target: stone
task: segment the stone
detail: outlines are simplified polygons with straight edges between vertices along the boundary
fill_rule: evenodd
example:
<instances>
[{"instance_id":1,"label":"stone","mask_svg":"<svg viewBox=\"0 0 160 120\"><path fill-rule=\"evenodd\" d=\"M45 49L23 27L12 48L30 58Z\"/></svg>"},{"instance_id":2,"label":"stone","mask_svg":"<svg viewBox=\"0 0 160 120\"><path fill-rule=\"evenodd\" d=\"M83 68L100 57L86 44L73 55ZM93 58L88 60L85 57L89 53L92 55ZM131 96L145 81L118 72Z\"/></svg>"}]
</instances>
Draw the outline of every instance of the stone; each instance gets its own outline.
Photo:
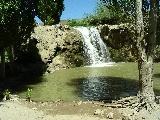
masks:
<instances>
[{"instance_id":1,"label":"stone","mask_svg":"<svg viewBox=\"0 0 160 120\"><path fill-rule=\"evenodd\" d=\"M107 116L107 118L112 119L113 119L114 112L113 114L113 112L109 112Z\"/></svg>"},{"instance_id":2,"label":"stone","mask_svg":"<svg viewBox=\"0 0 160 120\"><path fill-rule=\"evenodd\" d=\"M76 105L81 105L82 103L82 101L80 101L76 103L78 104Z\"/></svg>"},{"instance_id":3,"label":"stone","mask_svg":"<svg viewBox=\"0 0 160 120\"><path fill-rule=\"evenodd\" d=\"M94 111L94 115L104 115L104 111L100 109L98 109Z\"/></svg>"},{"instance_id":4,"label":"stone","mask_svg":"<svg viewBox=\"0 0 160 120\"><path fill-rule=\"evenodd\" d=\"M35 107L31 109L36 110L38 109Z\"/></svg>"}]
</instances>

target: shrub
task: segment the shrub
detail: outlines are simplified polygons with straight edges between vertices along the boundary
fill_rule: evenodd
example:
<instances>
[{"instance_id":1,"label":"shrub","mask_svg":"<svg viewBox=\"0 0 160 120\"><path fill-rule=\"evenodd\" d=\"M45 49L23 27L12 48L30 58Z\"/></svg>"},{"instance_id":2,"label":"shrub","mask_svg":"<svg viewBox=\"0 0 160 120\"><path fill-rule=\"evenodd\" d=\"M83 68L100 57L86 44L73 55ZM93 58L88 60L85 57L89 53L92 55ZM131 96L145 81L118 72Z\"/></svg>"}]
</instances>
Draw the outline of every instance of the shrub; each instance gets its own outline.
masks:
<instances>
[{"instance_id":1,"label":"shrub","mask_svg":"<svg viewBox=\"0 0 160 120\"><path fill-rule=\"evenodd\" d=\"M7 88L3 93L5 100L9 100L10 98L10 92Z\"/></svg>"},{"instance_id":2,"label":"shrub","mask_svg":"<svg viewBox=\"0 0 160 120\"><path fill-rule=\"evenodd\" d=\"M28 88L27 91L27 95L26 96L29 102L31 101L32 91L32 89Z\"/></svg>"},{"instance_id":3,"label":"shrub","mask_svg":"<svg viewBox=\"0 0 160 120\"><path fill-rule=\"evenodd\" d=\"M67 23L67 25L74 26L87 26L85 27L89 26L89 23L85 22L84 20L80 20L72 19L73 20L68 20Z\"/></svg>"}]
</instances>

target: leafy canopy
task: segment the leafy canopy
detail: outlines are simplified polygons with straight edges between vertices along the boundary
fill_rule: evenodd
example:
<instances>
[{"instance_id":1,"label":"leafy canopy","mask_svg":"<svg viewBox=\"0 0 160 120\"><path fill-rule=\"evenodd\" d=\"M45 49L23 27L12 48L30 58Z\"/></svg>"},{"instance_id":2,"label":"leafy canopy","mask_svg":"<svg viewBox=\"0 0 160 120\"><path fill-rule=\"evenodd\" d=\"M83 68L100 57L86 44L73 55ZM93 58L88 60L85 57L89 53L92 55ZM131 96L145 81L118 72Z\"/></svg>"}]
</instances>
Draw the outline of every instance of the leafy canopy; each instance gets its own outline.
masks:
<instances>
[{"instance_id":1,"label":"leafy canopy","mask_svg":"<svg viewBox=\"0 0 160 120\"><path fill-rule=\"evenodd\" d=\"M44 24L50 25L59 23L60 19L60 17L64 9L64 6L63 1L65 0L39 0L38 5L38 10L37 12L38 16Z\"/></svg>"},{"instance_id":2,"label":"leafy canopy","mask_svg":"<svg viewBox=\"0 0 160 120\"><path fill-rule=\"evenodd\" d=\"M20 44L26 41L30 36L32 29L33 31L34 26L35 25L33 25L35 21L34 21L36 6L36 1L30 0L1 0L0 5L0 47L6 48L7 47L11 45L13 45Z\"/></svg>"}]
</instances>

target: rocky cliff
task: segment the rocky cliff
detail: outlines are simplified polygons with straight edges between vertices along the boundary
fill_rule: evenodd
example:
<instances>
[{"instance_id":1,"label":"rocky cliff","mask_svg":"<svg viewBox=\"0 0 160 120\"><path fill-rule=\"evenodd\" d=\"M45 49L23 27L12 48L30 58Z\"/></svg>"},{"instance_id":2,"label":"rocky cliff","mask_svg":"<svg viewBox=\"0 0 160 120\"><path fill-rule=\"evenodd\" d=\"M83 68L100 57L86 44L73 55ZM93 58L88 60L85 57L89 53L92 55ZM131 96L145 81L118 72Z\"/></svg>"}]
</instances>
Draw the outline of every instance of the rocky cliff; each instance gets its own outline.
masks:
<instances>
[{"instance_id":1,"label":"rocky cliff","mask_svg":"<svg viewBox=\"0 0 160 120\"><path fill-rule=\"evenodd\" d=\"M45 26L37 25L37 27L35 27L34 32L32 35L32 39L35 39L37 42L36 47L37 47L42 60L46 65L47 69L47 72L50 73L54 72L55 70L62 69L66 69L70 67L77 66L75 67L83 65L84 60L83 55L82 42L82 38L75 29L66 25L57 24L59 25L49 26Z\"/></svg>"},{"instance_id":2,"label":"rocky cliff","mask_svg":"<svg viewBox=\"0 0 160 120\"><path fill-rule=\"evenodd\" d=\"M115 49L120 49L126 45L130 44L131 42L132 44L133 39L133 35L131 31L132 28L130 27L129 29L129 24L112 25L107 25L108 24L104 25L101 25L96 28L98 29L101 36L101 37L106 44L111 47Z\"/></svg>"},{"instance_id":3,"label":"rocky cliff","mask_svg":"<svg viewBox=\"0 0 160 120\"><path fill-rule=\"evenodd\" d=\"M137 50L135 46L136 46L134 36L134 26L129 24L112 25L110 25L104 24L106 25L101 25L97 27L101 36L101 37L106 44L107 46L111 48L110 51L112 55L112 59L116 62L123 61L132 61L130 62L136 61L135 55L136 57L137 53Z\"/></svg>"}]
</instances>

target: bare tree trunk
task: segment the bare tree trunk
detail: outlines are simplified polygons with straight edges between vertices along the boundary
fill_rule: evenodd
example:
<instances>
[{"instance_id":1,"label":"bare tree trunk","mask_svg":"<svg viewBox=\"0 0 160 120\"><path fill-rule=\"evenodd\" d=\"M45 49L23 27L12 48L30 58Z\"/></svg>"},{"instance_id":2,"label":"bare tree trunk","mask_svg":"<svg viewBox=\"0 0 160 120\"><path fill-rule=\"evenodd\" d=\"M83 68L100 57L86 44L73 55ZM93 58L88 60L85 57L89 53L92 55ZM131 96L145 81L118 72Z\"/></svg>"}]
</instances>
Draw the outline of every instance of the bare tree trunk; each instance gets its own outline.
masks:
<instances>
[{"instance_id":1,"label":"bare tree trunk","mask_svg":"<svg viewBox=\"0 0 160 120\"><path fill-rule=\"evenodd\" d=\"M5 77L5 49L3 48L1 48L1 79L3 79L4 81Z\"/></svg>"},{"instance_id":2,"label":"bare tree trunk","mask_svg":"<svg viewBox=\"0 0 160 120\"><path fill-rule=\"evenodd\" d=\"M139 85L140 89L139 93L140 92L139 94L143 100L143 101L148 102L154 102L155 98L154 96L153 85L153 58L149 58L151 59L146 60L148 59L143 59L139 60L138 67L139 65Z\"/></svg>"},{"instance_id":3,"label":"bare tree trunk","mask_svg":"<svg viewBox=\"0 0 160 120\"><path fill-rule=\"evenodd\" d=\"M149 24L149 31L148 36L149 34L148 40L144 39L144 29L143 22L142 5L142 0L136 0L136 21L137 39L137 45L139 57L138 60L139 78L139 85L140 89L139 94L141 97L143 102L154 102L155 98L154 96L153 85L153 62L155 49L156 43L156 36L157 18L157 11L158 5L157 0L151 0L150 7Z\"/></svg>"}]
</instances>

